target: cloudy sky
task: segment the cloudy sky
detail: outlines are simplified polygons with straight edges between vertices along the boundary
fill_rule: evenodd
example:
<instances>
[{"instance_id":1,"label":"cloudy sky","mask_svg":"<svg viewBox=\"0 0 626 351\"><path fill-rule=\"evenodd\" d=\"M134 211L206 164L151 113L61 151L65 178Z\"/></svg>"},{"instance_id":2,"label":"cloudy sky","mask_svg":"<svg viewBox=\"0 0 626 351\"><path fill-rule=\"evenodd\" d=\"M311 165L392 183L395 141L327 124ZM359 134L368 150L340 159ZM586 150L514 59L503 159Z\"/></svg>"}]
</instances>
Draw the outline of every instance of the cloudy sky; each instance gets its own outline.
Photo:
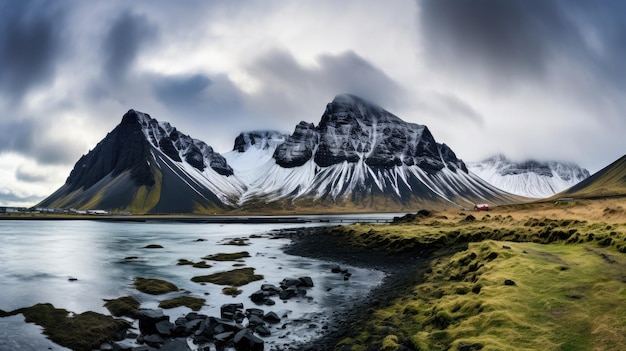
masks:
<instances>
[{"instance_id":1,"label":"cloudy sky","mask_svg":"<svg viewBox=\"0 0 626 351\"><path fill-rule=\"evenodd\" d=\"M242 130L275 129L290 133L299 121L318 123L326 104L339 93L353 93L378 104L407 121L428 125L437 141L447 143L464 161L477 161L500 152L514 159L560 160L576 162L594 172L626 154L626 1L546 0L405 0L193 1L143 1L17 0L0 2L0 205L32 205L63 184L74 163L120 122L123 114L131 108L146 112L223 152L230 150L237 134Z\"/></svg>"}]
</instances>

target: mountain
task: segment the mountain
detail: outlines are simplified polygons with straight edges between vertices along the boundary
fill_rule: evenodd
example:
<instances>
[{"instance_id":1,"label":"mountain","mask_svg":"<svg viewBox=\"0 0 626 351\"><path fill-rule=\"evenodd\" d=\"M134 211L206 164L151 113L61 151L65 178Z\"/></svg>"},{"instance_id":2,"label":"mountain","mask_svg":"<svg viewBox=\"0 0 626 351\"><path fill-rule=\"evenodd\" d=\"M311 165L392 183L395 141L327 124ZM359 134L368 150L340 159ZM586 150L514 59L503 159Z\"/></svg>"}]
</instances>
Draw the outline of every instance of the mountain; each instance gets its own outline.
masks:
<instances>
[{"instance_id":1,"label":"mountain","mask_svg":"<svg viewBox=\"0 0 626 351\"><path fill-rule=\"evenodd\" d=\"M182 213L214 211L231 208L245 189L245 185L233 174L233 170L222 156L205 143L181 133L168 123L160 123L148 115L131 109L124 115L120 124L112 131L86 155L82 156L75 165L64 185L37 206L44 207L88 209L103 209L144 213Z\"/></svg>"},{"instance_id":2,"label":"mountain","mask_svg":"<svg viewBox=\"0 0 626 351\"><path fill-rule=\"evenodd\" d=\"M240 158L251 159L245 174L235 168L235 174L245 178L248 188L238 203L249 208L262 207L269 203L280 204L283 208L291 206L306 208L314 207L321 210L338 206L350 210L368 210L389 211L421 207L452 206L471 207L475 202L510 203L521 199L496 189L468 171L465 165L446 144L438 144L426 126L406 122L378 106L352 95L339 95L327 106L319 125L300 121L292 134L276 147L270 158L270 147L260 157L258 148L243 150L235 145L235 149L225 155L230 165ZM254 155L247 158L247 152Z\"/></svg>"},{"instance_id":3,"label":"mountain","mask_svg":"<svg viewBox=\"0 0 626 351\"><path fill-rule=\"evenodd\" d=\"M626 196L626 154L616 161L572 187L557 195L559 197L590 198L612 196Z\"/></svg>"},{"instance_id":4,"label":"mountain","mask_svg":"<svg viewBox=\"0 0 626 351\"><path fill-rule=\"evenodd\" d=\"M159 122L143 113L131 109L123 116L122 122L91 151L78 161L63 186L37 206L44 207L88 209L102 209L140 213L208 213L235 210L246 212L310 212L397 211L420 208L471 207L476 203L504 204L521 201L520 197L501 191L469 172L466 166L447 145L438 143L426 126L406 122L380 107L352 95L338 95L326 108L318 125L300 121L291 135L273 131L257 131L241 133L235 140L233 150L221 156L205 143L182 133L166 122Z\"/></svg>"},{"instance_id":5,"label":"mountain","mask_svg":"<svg viewBox=\"0 0 626 351\"><path fill-rule=\"evenodd\" d=\"M573 163L552 161L546 162L529 161L521 162L513 162L501 154L487 159L481 162L467 164L469 170L491 184L510 193L533 198L547 198L580 182L589 177L589 171Z\"/></svg>"}]
</instances>

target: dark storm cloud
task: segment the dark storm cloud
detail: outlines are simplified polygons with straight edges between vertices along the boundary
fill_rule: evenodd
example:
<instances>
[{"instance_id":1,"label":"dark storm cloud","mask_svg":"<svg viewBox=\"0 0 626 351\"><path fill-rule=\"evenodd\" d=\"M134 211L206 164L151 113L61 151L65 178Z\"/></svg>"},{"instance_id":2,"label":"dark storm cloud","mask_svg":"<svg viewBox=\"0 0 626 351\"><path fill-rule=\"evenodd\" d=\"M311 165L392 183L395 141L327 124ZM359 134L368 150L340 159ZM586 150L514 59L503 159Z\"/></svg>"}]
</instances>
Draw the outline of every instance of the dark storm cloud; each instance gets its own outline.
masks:
<instances>
[{"instance_id":1,"label":"dark storm cloud","mask_svg":"<svg viewBox=\"0 0 626 351\"><path fill-rule=\"evenodd\" d=\"M152 81L155 96L167 109L184 114L189 118L212 116L216 118L234 115L241 112L243 101L243 93L227 76L217 75L210 78L203 74L191 74L189 75L171 75L155 76L147 80Z\"/></svg>"},{"instance_id":2,"label":"dark storm cloud","mask_svg":"<svg viewBox=\"0 0 626 351\"><path fill-rule=\"evenodd\" d=\"M592 2L576 0L569 1L521 0L475 0L469 1L447 0L418 0L420 7L419 16L425 48L424 52L430 59L430 65L443 73L452 71L454 75L462 74L466 77L474 77L476 73L503 84L510 84L512 79L537 80L545 78L549 70L563 64L570 65L607 81L621 82L625 76L626 60L626 22L622 19L626 9L626 2L605 0Z\"/></svg>"},{"instance_id":3,"label":"dark storm cloud","mask_svg":"<svg viewBox=\"0 0 626 351\"><path fill-rule=\"evenodd\" d=\"M191 103L195 100L199 99L203 99L202 94L213 82L207 77L201 74L195 74L188 76L166 76L156 82L154 90L158 98L166 104L178 105L182 104L185 105Z\"/></svg>"},{"instance_id":4,"label":"dark storm cloud","mask_svg":"<svg viewBox=\"0 0 626 351\"><path fill-rule=\"evenodd\" d=\"M147 17L126 11L119 14L108 31L104 40L102 50L105 58L104 65L104 72L109 78L116 79L124 78L135 62L145 45L155 39L157 35L157 28L148 21Z\"/></svg>"},{"instance_id":5,"label":"dark storm cloud","mask_svg":"<svg viewBox=\"0 0 626 351\"><path fill-rule=\"evenodd\" d=\"M53 78L57 62L64 48L62 38L65 13L56 2L44 1L7 1L0 4L0 68L0 89L12 99L19 101L29 89L49 81Z\"/></svg>"},{"instance_id":6,"label":"dark storm cloud","mask_svg":"<svg viewBox=\"0 0 626 351\"><path fill-rule=\"evenodd\" d=\"M35 183L44 182L48 180L48 178L46 175L34 173L30 170L29 170L22 166L21 166L17 168L15 175L16 179L19 181L30 183Z\"/></svg>"},{"instance_id":7,"label":"dark storm cloud","mask_svg":"<svg viewBox=\"0 0 626 351\"><path fill-rule=\"evenodd\" d=\"M266 96L275 95L284 102L286 97L290 97L299 103L321 93L325 96L346 93L354 94L383 106L395 106L403 98L405 93L402 88L381 70L370 63L355 52L350 51L337 55L322 55L317 58L318 67L306 67L300 64L290 53L283 51L273 51L260 58L251 68L251 72L263 81Z\"/></svg>"},{"instance_id":8,"label":"dark storm cloud","mask_svg":"<svg viewBox=\"0 0 626 351\"><path fill-rule=\"evenodd\" d=\"M35 123L29 120L23 121L0 121L0 153L8 151L9 152L13 152L25 154L31 151L34 135Z\"/></svg>"},{"instance_id":9,"label":"dark storm cloud","mask_svg":"<svg viewBox=\"0 0 626 351\"><path fill-rule=\"evenodd\" d=\"M67 139L51 140L47 134L47 129L50 127L45 120L36 121L31 119L26 119L19 121L0 121L0 153L7 152L11 152L32 157L40 164L44 165L61 164L70 164L76 161L76 156L80 154L81 145L76 144L71 140Z\"/></svg>"},{"instance_id":10,"label":"dark storm cloud","mask_svg":"<svg viewBox=\"0 0 626 351\"><path fill-rule=\"evenodd\" d=\"M516 77L530 75L534 77L543 73L546 68L546 62L554 51L576 39L576 33L572 29L572 24L558 7L556 1L534 0L478 0L468 1L446 0L424 0L419 2L421 6L420 17L427 54L432 55L433 64L443 64L445 68L459 68L469 71L478 68L504 80L508 77Z\"/></svg>"}]
</instances>

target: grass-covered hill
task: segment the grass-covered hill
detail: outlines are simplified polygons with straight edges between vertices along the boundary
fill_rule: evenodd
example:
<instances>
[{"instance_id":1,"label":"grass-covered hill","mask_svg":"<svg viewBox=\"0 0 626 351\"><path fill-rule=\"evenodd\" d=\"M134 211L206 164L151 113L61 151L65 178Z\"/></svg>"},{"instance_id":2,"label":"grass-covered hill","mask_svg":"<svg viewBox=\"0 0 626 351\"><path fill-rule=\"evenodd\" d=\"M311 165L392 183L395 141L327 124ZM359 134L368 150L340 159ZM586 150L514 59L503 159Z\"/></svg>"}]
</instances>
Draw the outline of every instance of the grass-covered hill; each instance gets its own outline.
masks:
<instances>
[{"instance_id":1,"label":"grass-covered hill","mask_svg":"<svg viewBox=\"0 0 626 351\"><path fill-rule=\"evenodd\" d=\"M366 318L353 325L355 331L338 343L336 350L465 350L621 350L626 342L626 213L619 199L592 201L579 201L565 205L541 204L483 212L422 212L404 217L389 225L356 225L335 228L328 234L345 238L351 245L372 250L414 254L430 257L428 263L415 271L415 283L399 291L387 303L368 309Z\"/></svg>"}]
</instances>

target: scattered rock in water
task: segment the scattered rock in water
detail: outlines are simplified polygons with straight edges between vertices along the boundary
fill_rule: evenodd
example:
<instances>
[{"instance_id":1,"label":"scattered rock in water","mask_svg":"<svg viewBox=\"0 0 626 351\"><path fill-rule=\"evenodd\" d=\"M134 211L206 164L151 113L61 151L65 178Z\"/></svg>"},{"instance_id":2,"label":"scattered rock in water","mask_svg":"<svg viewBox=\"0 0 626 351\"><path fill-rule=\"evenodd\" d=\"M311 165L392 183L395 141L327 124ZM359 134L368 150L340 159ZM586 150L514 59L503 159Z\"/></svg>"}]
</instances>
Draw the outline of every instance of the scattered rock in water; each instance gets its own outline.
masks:
<instances>
[{"instance_id":1,"label":"scattered rock in water","mask_svg":"<svg viewBox=\"0 0 626 351\"><path fill-rule=\"evenodd\" d=\"M207 282L219 285L227 285L231 286L238 287L245 285L254 281L262 280L264 278L263 275L258 275L254 274L254 268L246 267L224 272L215 273L210 275L204 276L197 276L192 278L191 280L198 283Z\"/></svg>"},{"instance_id":2,"label":"scattered rock in water","mask_svg":"<svg viewBox=\"0 0 626 351\"><path fill-rule=\"evenodd\" d=\"M69 277L68 280L69 281L71 282L78 281L78 278L73 277Z\"/></svg>"},{"instance_id":3,"label":"scattered rock in water","mask_svg":"<svg viewBox=\"0 0 626 351\"><path fill-rule=\"evenodd\" d=\"M244 329L237 333L234 338L233 343L236 351L264 351L264 341L258 337L253 334L249 329Z\"/></svg>"},{"instance_id":4,"label":"scattered rock in water","mask_svg":"<svg viewBox=\"0 0 626 351\"><path fill-rule=\"evenodd\" d=\"M341 267L338 265L333 265L331 268L331 272L334 273L341 273Z\"/></svg>"},{"instance_id":5,"label":"scattered rock in water","mask_svg":"<svg viewBox=\"0 0 626 351\"><path fill-rule=\"evenodd\" d=\"M193 265L196 264L192 261L185 259L179 259L177 265L181 266L186 265Z\"/></svg>"},{"instance_id":6,"label":"scattered rock in water","mask_svg":"<svg viewBox=\"0 0 626 351\"><path fill-rule=\"evenodd\" d=\"M208 264L204 261L200 261L200 262L195 263L191 266L195 268L207 269L212 267L212 265Z\"/></svg>"},{"instance_id":7,"label":"scattered rock in water","mask_svg":"<svg viewBox=\"0 0 626 351\"><path fill-rule=\"evenodd\" d=\"M511 248L511 246L507 245L502 245L502 248L505 249L510 250Z\"/></svg>"},{"instance_id":8,"label":"scattered rock in water","mask_svg":"<svg viewBox=\"0 0 626 351\"><path fill-rule=\"evenodd\" d=\"M135 288L140 291L149 294L154 295L158 295L170 292L179 291L178 287L172 283L163 280L157 279L136 277L134 282Z\"/></svg>"},{"instance_id":9,"label":"scattered rock in water","mask_svg":"<svg viewBox=\"0 0 626 351\"><path fill-rule=\"evenodd\" d=\"M139 258L138 256L127 256L129 257L125 257L124 260L128 261L140 259Z\"/></svg>"},{"instance_id":10,"label":"scattered rock in water","mask_svg":"<svg viewBox=\"0 0 626 351\"><path fill-rule=\"evenodd\" d=\"M251 241L247 238L233 238L235 239L230 239L230 240L226 242L221 244L221 245L234 246L248 246L250 245L249 241Z\"/></svg>"},{"instance_id":11,"label":"scattered rock in water","mask_svg":"<svg viewBox=\"0 0 626 351\"><path fill-rule=\"evenodd\" d=\"M222 289L222 293L225 295L235 297L243 293L243 290L238 289L235 287L226 287Z\"/></svg>"},{"instance_id":12,"label":"scattered rock in water","mask_svg":"<svg viewBox=\"0 0 626 351\"><path fill-rule=\"evenodd\" d=\"M199 238L200 239L196 239L195 242L202 242L207 241L207 239Z\"/></svg>"},{"instance_id":13,"label":"scattered rock in water","mask_svg":"<svg viewBox=\"0 0 626 351\"><path fill-rule=\"evenodd\" d=\"M138 315L139 329L143 335L147 335L158 334L156 324L162 321L169 321L169 316L163 314L163 310L145 309L139 309Z\"/></svg>"},{"instance_id":14,"label":"scattered rock in water","mask_svg":"<svg viewBox=\"0 0 626 351\"><path fill-rule=\"evenodd\" d=\"M150 244L145 246L142 248L149 249L162 249L163 247L162 245L156 244Z\"/></svg>"},{"instance_id":15,"label":"scattered rock in water","mask_svg":"<svg viewBox=\"0 0 626 351\"><path fill-rule=\"evenodd\" d=\"M249 253L250 252L244 251L241 252L231 253L219 253L205 256L205 257L201 258L205 260L220 261L235 261L240 260L243 258L247 258L251 257Z\"/></svg>"},{"instance_id":16,"label":"scattered rock in water","mask_svg":"<svg viewBox=\"0 0 626 351\"><path fill-rule=\"evenodd\" d=\"M168 309L184 306L196 311L200 310L206 301L205 299L192 297L188 296L182 296L171 299L162 301L159 304L159 308Z\"/></svg>"}]
</instances>

